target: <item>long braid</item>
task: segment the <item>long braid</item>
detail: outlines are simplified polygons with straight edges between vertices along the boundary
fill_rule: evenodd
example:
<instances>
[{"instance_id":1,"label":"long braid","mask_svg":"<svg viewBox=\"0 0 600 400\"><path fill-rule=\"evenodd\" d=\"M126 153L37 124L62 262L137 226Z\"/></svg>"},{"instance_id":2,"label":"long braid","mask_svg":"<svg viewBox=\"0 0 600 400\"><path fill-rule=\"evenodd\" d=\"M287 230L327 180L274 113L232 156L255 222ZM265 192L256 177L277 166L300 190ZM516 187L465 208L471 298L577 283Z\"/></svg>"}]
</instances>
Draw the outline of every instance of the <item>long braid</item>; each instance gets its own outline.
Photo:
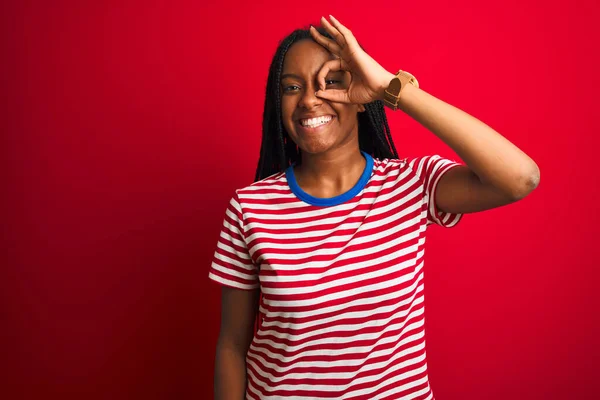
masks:
<instances>
[{"instance_id":1,"label":"long braid","mask_svg":"<svg viewBox=\"0 0 600 400\"><path fill-rule=\"evenodd\" d=\"M290 47L296 42L305 39L313 39L308 29L300 29L294 31L280 42L270 67L267 81L266 94L263 113L262 140L260 154L255 176L255 182L284 170L290 165L301 161L301 153L297 146L288 135L284 128L282 118L280 85L285 56ZM392 137L382 101L376 101L364 105L366 111L358 114L359 145L361 150L377 158L399 158ZM328 38L332 37L322 28L317 28L322 35Z\"/></svg>"},{"instance_id":2,"label":"long braid","mask_svg":"<svg viewBox=\"0 0 600 400\"><path fill-rule=\"evenodd\" d=\"M281 84L281 78L285 56L289 48L293 43L296 35L291 35L283 44L281 47L282 56L278 60L275 79L276 103L277 132L277 139L280 145L281 152L279 156L279 169L282 170L286 168L289 163L289 161L286 155L286 142L291 142L284 137L284 130L282 118L281 97L281 93L279 89Z\"/></svg>"},{"instance_id":3,"label":"long braid","mask_svg":"<svg viewBox=\"0 0 600 400\"><path fill-rule=\"evenodd\" d=\"M379 101L375 101L364 106L369 109L368 115L372 126L375 128L375 135L383 146L380 150L382 153L378 154L377 157L390 158L399 158L392 138L391 133L384 109L383 102Z\"/></svg>"},{"instance_id":4,"label":"long braid","mask_svg":"<svg viewBox=\"0 0 600 400\"><path fill-rule=\"evenodd\" d=\"M391 132L383 106L379 113L378 119L383 122L383 123L385 130L387 139L388 137L389 144L392 150L393 158L399 158L398 152L397 151L392 137Z\"/></svg>"}]
</instances>

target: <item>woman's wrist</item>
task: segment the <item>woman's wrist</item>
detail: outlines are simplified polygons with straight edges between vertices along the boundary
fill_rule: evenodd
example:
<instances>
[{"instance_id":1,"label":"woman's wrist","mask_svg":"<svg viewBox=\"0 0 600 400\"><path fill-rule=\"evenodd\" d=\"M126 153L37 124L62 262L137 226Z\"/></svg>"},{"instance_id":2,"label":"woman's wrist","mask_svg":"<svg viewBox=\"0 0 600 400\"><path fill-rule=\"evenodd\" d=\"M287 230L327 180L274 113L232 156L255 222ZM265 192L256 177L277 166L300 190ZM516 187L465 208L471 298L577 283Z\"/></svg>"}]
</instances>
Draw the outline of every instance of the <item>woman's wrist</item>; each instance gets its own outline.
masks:
<instances>
[{"instance_id":1,"label":"woman's wrist","mask_svg":"<svg viewBox=\"0 0 600 400\"><path fill-rule=\"evenodd\" d=\"M412 97L418 89L417 87L411 84L407 84L400 93L398 100L398 109L404 112L406 112L406 108L408 104L411 101Z\"/></svg>"},{"instance_id":2,"label":"woman's wrist","mask_svg":"<svg viewBox=\"0 0 600 400\"><path fill-rule=\"evenodd\" d=\"M395 76L394 74L387 71L386 70L380 81L380 88L378 91L377 96L377 100L383 101L385 93L391 81Z\"/></svg>"}]
</instances>

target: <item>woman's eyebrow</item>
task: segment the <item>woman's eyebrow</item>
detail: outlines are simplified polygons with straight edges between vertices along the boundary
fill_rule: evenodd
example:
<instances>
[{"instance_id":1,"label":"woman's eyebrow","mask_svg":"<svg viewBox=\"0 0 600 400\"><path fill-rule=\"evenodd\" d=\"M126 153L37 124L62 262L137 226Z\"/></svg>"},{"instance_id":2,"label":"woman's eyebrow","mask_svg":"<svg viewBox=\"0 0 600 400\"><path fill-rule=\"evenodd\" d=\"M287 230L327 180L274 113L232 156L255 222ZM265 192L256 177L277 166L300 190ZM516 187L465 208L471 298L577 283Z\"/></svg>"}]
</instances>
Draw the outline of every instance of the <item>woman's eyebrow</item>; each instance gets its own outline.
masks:
<instances>
[{"instance_id":1,"label":"woman's eyebrow","mask_svg":"<svg viewBox=\"0 0 600 400\"><path fill-rule=\"evenodd\" d=\"M299 80L303 80L303 78L298 75L290 73L288 73L281 75L281 77L282 80L286 78L294 78Z\"/></svg>"}]
</instances>

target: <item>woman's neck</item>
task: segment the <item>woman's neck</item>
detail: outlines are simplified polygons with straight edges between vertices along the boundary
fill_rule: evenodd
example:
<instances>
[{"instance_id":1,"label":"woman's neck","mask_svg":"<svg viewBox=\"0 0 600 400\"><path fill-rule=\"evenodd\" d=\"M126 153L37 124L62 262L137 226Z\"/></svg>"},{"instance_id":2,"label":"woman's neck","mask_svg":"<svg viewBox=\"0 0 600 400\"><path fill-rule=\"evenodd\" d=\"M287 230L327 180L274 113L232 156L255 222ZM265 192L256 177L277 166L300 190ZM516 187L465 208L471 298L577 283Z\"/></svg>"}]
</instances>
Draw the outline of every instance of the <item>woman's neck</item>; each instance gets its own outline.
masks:
<instances>
[{"instance_id":1,"label":"woman's neck","mask_svg":"<svg viewBox=\"0 0 600 400\"><path fill-rule=\"evenodd\" d=\"M302 153L302 164L294 168L294 174L297 182L301 189L312 196L320 198L330 198L343 194L352 188L359 180L366 166L366 161L357 145L355 150L341 149L320 154L312 154Z\"/></svg>"}]
</instances>

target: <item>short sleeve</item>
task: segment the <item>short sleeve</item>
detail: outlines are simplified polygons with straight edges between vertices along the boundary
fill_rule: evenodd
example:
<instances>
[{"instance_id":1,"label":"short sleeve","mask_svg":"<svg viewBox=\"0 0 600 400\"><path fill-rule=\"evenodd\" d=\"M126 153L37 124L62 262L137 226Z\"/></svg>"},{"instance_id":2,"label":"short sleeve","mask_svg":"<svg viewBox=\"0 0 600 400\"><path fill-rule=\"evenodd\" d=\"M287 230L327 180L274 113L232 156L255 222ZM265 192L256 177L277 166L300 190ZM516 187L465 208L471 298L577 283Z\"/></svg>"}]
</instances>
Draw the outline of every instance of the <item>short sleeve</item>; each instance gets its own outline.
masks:
<instances>
[{"instance_id":1,"label":"short sleeve","mask_svg":"<svg viewBox=\"0 0 600 400\"><path fill-rule=\"evenodd\" d=\"M447 228L455 227L462 218L462 214L445 213L438 209L435 202L435 193L441 177L452 168L463 165L459 163L446 158L441 157L438 155L428 156L415 158L409 161L409 166L416 174L420 178L423 185L425 202L427 209L427 225L434 224Z\"/></svg>"},{"instance_id":2,"label":"short sleeve","mask_svg":"<svg viewBox=\"0 0 600 400\"><path fill-rule=\"evenodd\" d=\"M249 253L244 233L243 213L237 192L231 200L225 214L223 224L209 271L209 278L214 281L226 286L247 290L255 289L259 287L258 276L258 272Z\"/></svg>"}]
</instances>

